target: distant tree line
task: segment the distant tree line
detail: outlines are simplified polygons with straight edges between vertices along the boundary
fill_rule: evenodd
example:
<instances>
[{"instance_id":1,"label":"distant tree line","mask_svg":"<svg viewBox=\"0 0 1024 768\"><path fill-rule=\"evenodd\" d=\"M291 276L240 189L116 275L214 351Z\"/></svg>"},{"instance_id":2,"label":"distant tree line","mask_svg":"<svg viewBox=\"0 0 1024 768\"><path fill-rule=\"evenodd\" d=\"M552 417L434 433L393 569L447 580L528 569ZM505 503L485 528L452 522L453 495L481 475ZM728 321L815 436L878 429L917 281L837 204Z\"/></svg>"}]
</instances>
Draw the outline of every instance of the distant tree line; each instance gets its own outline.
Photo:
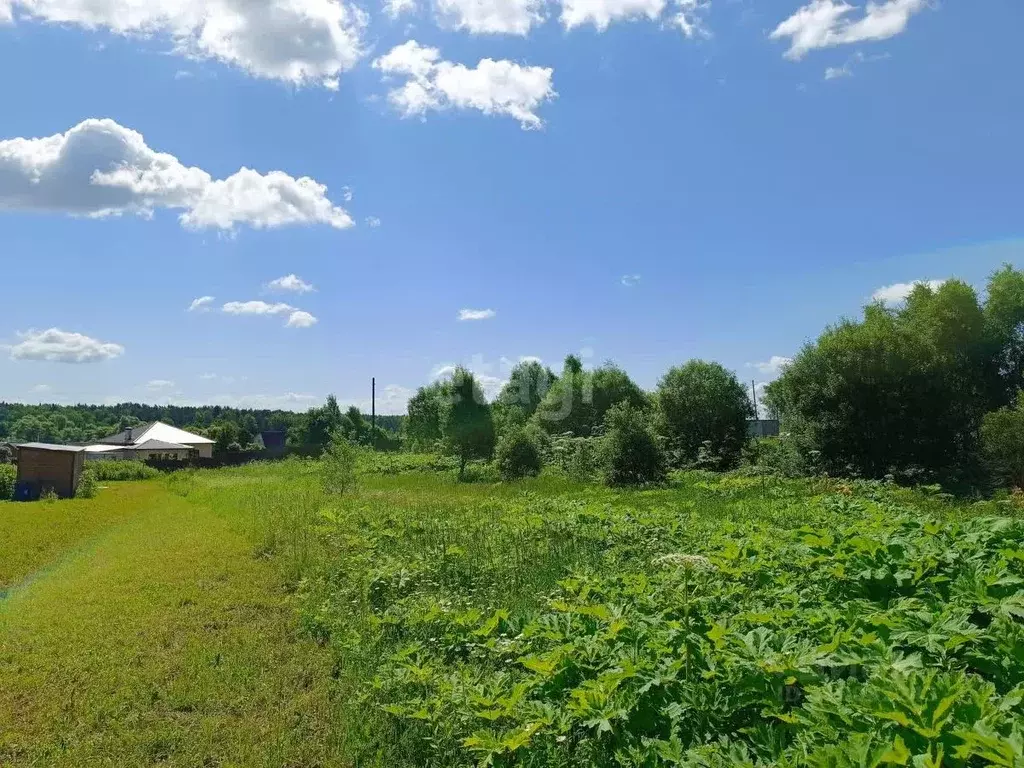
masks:
<instances>
[{"instance_id":1,"label":"distant tree line","mask_svg":"<svg viewBox=\"0 0 1024 768\"><path fill-rule=\"evenodd\" d=\"M130 403L111 405L32 405L0 403L0 442L88 443L145 423L160 421L215 440L217 451L244 450L254 447L261 432L286 432L288 444L299 446L325 446L331 430L341 428L357 442L370 444L371 434L369 418L352 407L344 414L332 396L325 407L313 409L306 413L276 410L242 409L218 406L203 407L159 406ZM405 416L378 416L376 417L378 443L386 448L395 445Z\"/></svg>"}]
</instances>

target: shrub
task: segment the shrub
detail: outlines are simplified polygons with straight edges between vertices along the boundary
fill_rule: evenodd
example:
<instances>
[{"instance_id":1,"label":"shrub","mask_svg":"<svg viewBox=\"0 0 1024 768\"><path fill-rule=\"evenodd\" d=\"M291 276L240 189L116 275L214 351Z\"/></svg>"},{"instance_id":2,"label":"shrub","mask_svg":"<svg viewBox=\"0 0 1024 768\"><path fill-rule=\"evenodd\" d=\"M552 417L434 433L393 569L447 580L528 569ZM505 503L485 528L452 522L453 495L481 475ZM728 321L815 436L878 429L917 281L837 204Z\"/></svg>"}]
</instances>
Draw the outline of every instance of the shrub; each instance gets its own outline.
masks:
<instances>
[{"instance_id":1,"label":"shrub","mask_svg":"<svg viewBox=\"0 0 1024 768\"><path fill-rule=\"evenodd\" d=\"M0 464L0 501L9 500L13 498L17 472L15 465L5 464Z\"/></svg>"},{"instance_id":2,"label":"shrub","mask_svg":"<svg viewBox=\"0 0 1024 768\"><path fill-rule=\"evenodd\" d=\"M640 485L664 482L666 475L665 456L643 413L625 403L611 409L606 420L606 435L604 439L604 478L607 485L614 487Z\"/></svg>"},{"instance_id":3,"label":"shrub","mask_svg":"<svg viewBox=\"0 0 1024 768\"><path fill-rule=\"evenodd\" d=\"M97 484L93 468L91 466L85 468L81 474L76 492L76 497L89 499L95 497L97 489Z\"/></svg>"},{"instance_id":4,"label":"shrub","mask_svg":"<svg viewBox=\"0 0 1024 768\"><path fill-rule=\"evenodd\" d=\"M498 445L496 453L496 464L503 480L514 480L529 476L535 476L540 473L542 464L540 449L533 436L523 429L518 429L502 438Z\"/></svg>"},{"instance_id":5,"label":"shrub","mask_svg":"<svg viewBox=\"0 0 1024 768\"><path fill-rule=\"evenodd\" d=\"M765 438L759 440L754 444L752 460L762 469L779 476L792 478L801 477L811 473L809 464L793 439L789 438Z\"/></svg>"},{"instance_id":6,"label":"shrub","mask_svg":"<svg viewBox=\"0 0 1024 768\"><path fill-rule=\"evenodd\" d=\"M154 468L137 461L127 461L107 460L90 462L88 468L97 482L144 480L158 476L159 472Z\"/></svg>"},{"instance_id":7,"label":"shrub","mask_svg":"<svg viewBox=\"0 0 1024 768\"><path fill-rule=\"evenodd\" d=\"M571 479L583 482L592 481L601 468L601 438L590 438L574 437L571 432L551 438L549 452L553 462Z\"/></svg>"},{"instance_id":8,"label":"shrub","mask_svg":"<svg viewBox=\"0 0 1024 768\"><path fill-rule=\"evenodd\" d=\"M359 451L357 447L343 437L340 433L336 433L322 458L322 484L325 492L329 494L343 494L355 484L356 468Z\"/></svg>"}]
</instances>

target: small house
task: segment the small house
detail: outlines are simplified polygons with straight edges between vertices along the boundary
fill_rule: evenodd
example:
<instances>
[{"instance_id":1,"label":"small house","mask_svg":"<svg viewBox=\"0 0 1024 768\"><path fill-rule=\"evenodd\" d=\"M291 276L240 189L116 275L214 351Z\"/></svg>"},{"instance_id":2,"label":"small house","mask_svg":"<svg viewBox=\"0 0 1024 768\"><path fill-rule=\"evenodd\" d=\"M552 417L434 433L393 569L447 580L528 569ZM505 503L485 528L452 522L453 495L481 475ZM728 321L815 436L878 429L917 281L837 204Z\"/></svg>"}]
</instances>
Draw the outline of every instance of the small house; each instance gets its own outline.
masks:
<instances>
[{"instance_id":1,"label":"small house","mask_svg":"<svg viewBox=\"0 0 1024 768\"><path fill-rule=\"evenodd\" d=\"M22 498L36 499L46 492L52 491L62 498L71 498L75 496L85 459L85 449L79 446L59 445L40 443L29 443L17 445L17 492Z\"/></svg>"},{"instance_id":2,"label":"small house","mask_svg":"<svg viewBox=\"0 0 1024 768\"><path fill-rule=\"evenodd\" d=\"M119 433L100 440L94 445L86 446L87 457L91 460L107 459L134 460L144 461L151 459L184 461L193 458L212 458L214 441L161 422L153 422L124 430Z\"/></svg>"}]
</instances>

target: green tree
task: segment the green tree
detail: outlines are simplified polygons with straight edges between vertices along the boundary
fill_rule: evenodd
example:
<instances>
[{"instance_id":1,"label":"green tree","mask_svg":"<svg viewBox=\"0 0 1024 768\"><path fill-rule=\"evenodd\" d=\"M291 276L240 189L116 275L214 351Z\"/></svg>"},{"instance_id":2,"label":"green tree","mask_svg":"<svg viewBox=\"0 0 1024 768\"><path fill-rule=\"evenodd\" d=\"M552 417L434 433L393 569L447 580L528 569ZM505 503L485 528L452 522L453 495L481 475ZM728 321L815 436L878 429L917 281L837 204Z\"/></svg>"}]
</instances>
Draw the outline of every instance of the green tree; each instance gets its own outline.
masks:
<instances>
[{"instance_id":1,"label":"green tree","mask_svg":"<svg viewBox=\"0 0 1024 768\"><path fill-rule=\"evenodd\" d=\"M322 482L325 493L342 495L355 485L358 454L358 449L347 436L340 432L335 433L327 449L324 453L321 462Z\"/></svg>"},{"instance_id":2,"label":"green tree","mask_svg":"<svg viewBox=\"0 0 1024 768\"><path fill-rule=\"evenodd\" d=\"M556 378L551 370L535 360L521 362L513 368L508 381L502 389L494 403L494 408L518 408L527 420L533 416Z\"/></svg>"},{"instance_id":3,"label":"green tree","mask_svg":"<svg viewBox=\"0 0 1024 768\"><path fill-rule=\"evenodd\" d=\"M606 419L606 432L603 442L604 476L606 484L613 487L641 485L664 482L666 475L665 456L649 423L647 413L623 401L609 409Z\"/></svg>"},{"instance_id":4,"label":"green tree","mask_svg":"<svg viewBox=\"0 0 1024 768\"><path fill-rule=\"evenodd\" d=\"M753 415L752 406L744 388L733 374L717 363L693 360L680 367L671 368L659 382L655 397L657 430L664 438L673 465L679 467L695 464L705 442L714 455L720 457L722 468L731 468L737 464L747 437L747 419Z\"/></svg>"},{"instance_id":5,"label":"green tree","mask_svg":"<svg viewBox=\"0 0 1024 768\"><path fill-rule=\"evenodd\" d=\"M1006 349L994 333L992 315L981 308L973 288L955 279L935 290L923 284L916 287L904 304L891 308L876 302L865 309L862 321L847 320L827 329L815 343L806 346L778 380L768 387L768 399L804 451L815 451L822 468L833 474L859 474L876 479L892 474L902 478L970 484L979 481L978 433L985 413L1003 403L1000 363Z\"/></svg>"},{"instance_id":6,"label":"green tree","mask_svg":"<svg viewBox=\"0 0 1024 768\"><path fill-rule=\"evenodd\" d=\"M1024 488L1024 390L1018 394L1016 404L990 413L984 417L981 432L981 439L985 459L994 479L1002 485L1012 488Z\"/></svg>"},{"instance_id":7,"label":"green tree","mask_svg":"<svg viewBox=\"0 0 1024 768\"><path fill-rule=\"evenodd\" d=\"M415 396L409 400L407 418L404 425L406 439L412 448L418 450L431 450L442 440L441 423L442 404L450 395L450 383L442 381L437 381L427 386L419 388Z\"/></svg>"},{"instance_id":8,"label":"green tree","mask_svg":"<svg viewBox=\"0 0 1024 768\"><path fill-rule=\"evenodd\" d=\"M533 418L536 424L550 434L570 433L578 437L587 437L597 434L602 427L606 413L613 406L620 403L627 403L635 408L644 409L648 406L648 398L623 370L609 362L594 371L584 371L578 358L570 355L566 359L562 374L551 386L539 405Z\"/></svg>"},{"instance_id":9,"label":"green tree","mask_svg":"<svg viewBox=\"0 0 1024 768\"><path fill-rule=\"evenodd\" d=\"M467 461L474 459L489 459L493 453L495 442L495 433L491 410L472 373L460 367L454 373L450 383L449 396L441 402L440 421L442 437L445 451L459 459L459 478L463 478Z\"/></svg>"}]
</instances>

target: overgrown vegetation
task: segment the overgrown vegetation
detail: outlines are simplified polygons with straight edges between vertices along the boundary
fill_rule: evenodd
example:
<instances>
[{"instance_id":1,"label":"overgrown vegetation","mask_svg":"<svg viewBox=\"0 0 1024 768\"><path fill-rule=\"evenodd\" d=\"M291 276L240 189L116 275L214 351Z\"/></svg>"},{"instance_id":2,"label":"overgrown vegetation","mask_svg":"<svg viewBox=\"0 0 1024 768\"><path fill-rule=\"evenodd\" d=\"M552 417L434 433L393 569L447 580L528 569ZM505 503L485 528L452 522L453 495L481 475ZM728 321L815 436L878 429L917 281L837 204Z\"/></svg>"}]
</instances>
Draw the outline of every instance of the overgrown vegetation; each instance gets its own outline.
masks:
<instances>
[{"instance_id":1,"label":"overgrown vegetation","mask_svg":"<svg viewBox=\"0 0 1024 768\"><path fill-rule=\"evenodd\" d=\"M142 480L155 477L159 474L157 470L142 462L134 461L89 461L88 466L88 471L94 480L100 482Z\"/></svg>"},{"instance_id":2,"label":"overgrown vegetation","mask_svg":"<svg viewBox=\"0 0 1024 768\"><path fill-rule=\"evenodd\" d=\"M8 500L13 498L15 487L17 474L17 470L14 465L0 463L0 501Z\"/></svg>"},{"instance_id":3,"label":"overgrown vegetation","mask_svg":"<svg viewBox=\"0 0 1024 768\"><path fill-rule=\"evenodd\" d=\"M305 629L333 653L346 736L340 761L367 766L629 766L710 765L1019 764L1022 752L1024 528L1012 501L958 506L946 498L878 483L770 479L705 473L680 474L664 489L620 493L549 476L508 485L458 484L450 474L380 474L377 457L365 456L360 493L324 504L314 495L317 465L294 462L277 469L277 484L246 491L257 469L232 470L238 491L228 490L220 474L195 476L192 496L273 512L265 536L298 591Z\"/></svg>"}]
</instances>

